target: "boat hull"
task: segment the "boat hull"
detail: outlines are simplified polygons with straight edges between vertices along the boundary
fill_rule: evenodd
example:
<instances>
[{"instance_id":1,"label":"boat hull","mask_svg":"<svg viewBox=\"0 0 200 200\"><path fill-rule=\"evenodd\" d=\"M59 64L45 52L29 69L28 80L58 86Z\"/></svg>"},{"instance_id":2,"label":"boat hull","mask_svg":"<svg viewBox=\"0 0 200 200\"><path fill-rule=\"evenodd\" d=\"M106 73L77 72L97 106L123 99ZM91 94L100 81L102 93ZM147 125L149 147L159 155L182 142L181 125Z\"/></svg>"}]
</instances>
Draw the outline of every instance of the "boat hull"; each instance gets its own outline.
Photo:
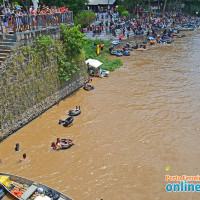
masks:
<instances>
[{"instance_id":1,"label":"boat hull","mask_svg":"<svg viewBox=\"0 0 200 200\"><path fill-rule=\"evenodd\" d=\"M44 190L42 191L47 191L51 190L53 192L57 194L59 194L59 196L60 196L58 200L60 199L65 200L72 200L71 198L57 191L56 190L42 184L22 177L10 174L4 173L0 173L0 177L3 176L8 176L11 182L19 182L19 183L24 185L25 184L31 186L31 185L36 184L37 186L37 188L41 188ZM9 188L2 184L6 191L12 195L14 197L19 200L24 200L20 197L18 197L13 194Z\"/></svg>"}]
</instances>

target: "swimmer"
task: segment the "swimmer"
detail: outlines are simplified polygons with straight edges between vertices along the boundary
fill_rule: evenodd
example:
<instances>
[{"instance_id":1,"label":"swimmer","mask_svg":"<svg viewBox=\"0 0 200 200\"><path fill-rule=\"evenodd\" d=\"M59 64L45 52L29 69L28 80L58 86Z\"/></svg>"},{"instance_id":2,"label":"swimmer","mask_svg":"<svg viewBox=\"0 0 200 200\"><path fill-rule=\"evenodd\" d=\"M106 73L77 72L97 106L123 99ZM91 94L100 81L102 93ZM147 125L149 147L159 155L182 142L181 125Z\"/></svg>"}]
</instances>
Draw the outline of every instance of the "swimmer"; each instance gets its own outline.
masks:
<instances>
[{"instance_id":1,"label":"swimmer","mask_svg":"<svg viewBox=\"0 0 200 200\"><path fill-rule=\"evenodd\" d=\"M16 143L15 151L21 151L19 147L19 143Z\"/></svg>"},{"instance_id":2,"label":"swimmer","mask_svg":"<svg viewBox=\"0 0 200 200\"><path fill-rule=\"evenodd\" d=\"M23 156L24 157L17 162L21 162L26 161L27 163L28 160L26 156L26 153L24 153Z\"/></svg>"}]
</instances>

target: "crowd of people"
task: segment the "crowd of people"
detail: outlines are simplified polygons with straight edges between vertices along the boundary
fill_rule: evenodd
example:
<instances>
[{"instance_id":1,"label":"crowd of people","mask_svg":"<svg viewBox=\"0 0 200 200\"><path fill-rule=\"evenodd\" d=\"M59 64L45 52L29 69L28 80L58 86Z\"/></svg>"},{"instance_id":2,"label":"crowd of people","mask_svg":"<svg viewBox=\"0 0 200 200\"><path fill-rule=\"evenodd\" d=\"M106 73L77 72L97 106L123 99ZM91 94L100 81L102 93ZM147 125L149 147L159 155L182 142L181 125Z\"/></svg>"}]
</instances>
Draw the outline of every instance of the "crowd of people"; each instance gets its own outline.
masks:
<instances>
[{"instance_id":1,"label":"crowd of people","mask_svg":"<svg viewBox=\"0 0 200 200\"><path fill-rule=\"evenodd\" d=\"M189 21L192 17L176 11L167 12L163 13L155 12L140 12L140 16L138 13L137 17L132 17L126 18L125 16L119 17L119 13L117 12L115 7L114 7L109 10L105 10L107 11L102 13L103 12L98 11L96 14L96 23L94 23L87 27L86 32L91 31L93 32L93 36L96 36L102 34L102 33L107 35L110 34L116 37L117 37L116 31L118 30L119 31L119 35L121 35L119 39L122 39L123 36L130 37L130 33L132 32L132 34L136 36L141 35L147 34L148 37L152 32L153 37L154 33L169 26L173 26L181 24L186 21Z\"/></svg>"},{"instance_id":2,"label":"crowd of people","mask_svg":"<svg viewBox=\"0 0 200 200\"><path fill-rule=\"evenodd\" d=\"M1 14L1 18L3 22L3 26L5 27L5 32L11 31L15 28L15 31L23 31L33 29L33 30L42 27L48 26L57 25L61 23L67 23L71 21L72 20L72 16L70 14L70 10L68 6L58 7L54 6L50 8L44 5L35 9L32 5L28 11L19 7L15 9L10 8L2 9Z\"/></svg>"}]
</instances>

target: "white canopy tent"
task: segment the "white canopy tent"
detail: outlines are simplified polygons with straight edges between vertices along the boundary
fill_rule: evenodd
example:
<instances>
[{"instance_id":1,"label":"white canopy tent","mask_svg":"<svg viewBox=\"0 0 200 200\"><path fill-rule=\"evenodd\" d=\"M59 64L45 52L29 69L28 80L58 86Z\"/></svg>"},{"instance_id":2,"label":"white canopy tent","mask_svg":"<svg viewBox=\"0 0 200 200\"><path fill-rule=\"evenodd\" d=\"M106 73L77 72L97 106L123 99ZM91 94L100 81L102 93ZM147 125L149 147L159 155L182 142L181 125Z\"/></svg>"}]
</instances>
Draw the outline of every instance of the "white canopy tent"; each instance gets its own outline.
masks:
<instances>
[{"instance_id":1,"label":"white canopy tent","mask_svg":"<svg viewBox=\"0 0 200 200\"><path fill-rule=\"evenodd\" d=\"M85 61L86 65L88 62L91 67L97 68L103 64L103 63L97 60L93 59L89 59Z\"/></svg>"}]
</instances>

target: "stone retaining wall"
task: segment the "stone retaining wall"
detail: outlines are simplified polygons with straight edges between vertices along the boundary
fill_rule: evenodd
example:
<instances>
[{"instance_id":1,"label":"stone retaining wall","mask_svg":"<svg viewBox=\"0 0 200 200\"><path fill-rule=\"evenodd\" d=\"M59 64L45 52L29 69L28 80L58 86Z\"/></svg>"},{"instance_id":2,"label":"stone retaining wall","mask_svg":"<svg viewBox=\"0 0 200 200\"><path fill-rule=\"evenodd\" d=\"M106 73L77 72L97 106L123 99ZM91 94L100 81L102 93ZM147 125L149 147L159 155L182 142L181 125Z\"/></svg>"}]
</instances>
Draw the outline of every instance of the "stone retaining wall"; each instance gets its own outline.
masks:
<instances>
[{"instance_id":1,"label":"stone retaining wall","mask_svg":"<svg viewBox=\"0 0 200 200\"><path fill-rule=\"evenodd\" d=\"M31 49L28 53L28 49L22 49L26 47L22 47L12 53L8 59L0 66L0 141L16 131L40 115L45 111L84 85L89 79L87 72L87 68L84 59L80 61L79 71L74 75L70 77L70 80L61 82L59 78L59 73L57 59L54 57L53 48L48 57L34 57L34 54L31 54Z\"/></svg>"}]
</instances>

